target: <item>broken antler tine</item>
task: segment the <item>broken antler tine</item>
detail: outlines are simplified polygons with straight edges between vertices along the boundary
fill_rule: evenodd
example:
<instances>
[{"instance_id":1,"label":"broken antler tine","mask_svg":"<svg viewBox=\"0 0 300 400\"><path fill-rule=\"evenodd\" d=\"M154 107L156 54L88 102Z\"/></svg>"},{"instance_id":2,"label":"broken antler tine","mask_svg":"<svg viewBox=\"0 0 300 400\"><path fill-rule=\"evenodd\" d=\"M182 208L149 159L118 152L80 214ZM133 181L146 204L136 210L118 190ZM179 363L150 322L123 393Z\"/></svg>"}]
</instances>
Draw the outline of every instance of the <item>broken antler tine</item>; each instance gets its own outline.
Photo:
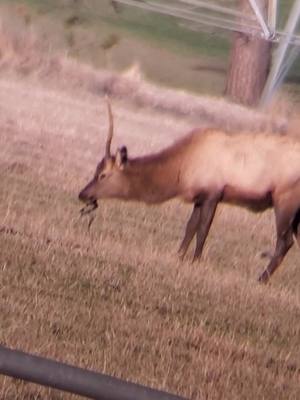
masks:
<instances>
[{"instance_id":1,"label":"broken antler tine","mask_svg":"<svg viewBox=\"0 0 300 400\"><path fill-rule=\"evenodd\" d=\"M107 104L109 120L109 126L107 139L106 144L106 148L105 157L108 158L111 156L110 150L112 138L113 136L113 127L114 129L113 122L113 116L110 101L110 100L107 94L105 97L105 99Z\"/></svg>"}]
</instances>

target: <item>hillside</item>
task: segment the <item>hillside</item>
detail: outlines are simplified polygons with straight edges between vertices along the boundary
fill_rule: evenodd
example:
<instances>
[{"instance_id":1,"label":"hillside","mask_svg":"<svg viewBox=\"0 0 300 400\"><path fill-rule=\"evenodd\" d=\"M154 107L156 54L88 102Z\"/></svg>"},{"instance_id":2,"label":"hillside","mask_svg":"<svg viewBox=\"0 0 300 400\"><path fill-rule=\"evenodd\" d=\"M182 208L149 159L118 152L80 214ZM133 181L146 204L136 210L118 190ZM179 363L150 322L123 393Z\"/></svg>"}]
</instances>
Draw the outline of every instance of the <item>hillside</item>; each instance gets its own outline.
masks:
<instances>
[{"instance_id":1,"label":"hillside","mask_svg":"<svg viewBox=\"0 0 300 400\"><path fill-rule=\"evenodd\" d=\"M22 0L0 0L0 6L16 10L19 15L29 27L33 26L38 29L38 33L48 50L60 49L79 60L89 63L98 68L107 68L120 72L128 68L134 63L138 63L147 78L152 81L169 87L186 89L195 93L215 95L223 95L232 37L229 32L202 26L203 30L189 29L188 24L170 17L144 11L134 7L118 6L118 12L114 8L110 0ZM286 89L295 93L299 99L299 57L289 74ZM287 0L279 3L279 12L278 16L280 29L284 27L293 0ZM215 2L233 7L236 1L226 0L215 0Z\"/></svg>"}]
</instances>

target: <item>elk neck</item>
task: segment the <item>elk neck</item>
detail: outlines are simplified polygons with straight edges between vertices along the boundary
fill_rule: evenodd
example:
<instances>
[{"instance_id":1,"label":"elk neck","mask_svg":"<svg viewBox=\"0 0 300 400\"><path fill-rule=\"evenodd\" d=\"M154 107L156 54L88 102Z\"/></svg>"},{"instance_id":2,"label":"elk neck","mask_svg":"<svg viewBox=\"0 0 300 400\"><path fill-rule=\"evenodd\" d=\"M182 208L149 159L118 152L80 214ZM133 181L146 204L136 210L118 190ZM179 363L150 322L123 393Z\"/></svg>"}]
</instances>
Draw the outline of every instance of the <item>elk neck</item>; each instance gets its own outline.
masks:
<instances>
[{"instance_id":1,"label":"elk neck","mask_svg":"<svg viewBox=\"0 0 300 400\"><path fill-rule=\"evenodd\" d=\"M129 160L125 173L129 184L129 198L148 203L161 203L177 196L178 196L180 189L180 181L181 173L180 166L181 164L178 157L174 157L167 149L159 153L143 157L140 157Z\"/></svg>"}]
</instances>

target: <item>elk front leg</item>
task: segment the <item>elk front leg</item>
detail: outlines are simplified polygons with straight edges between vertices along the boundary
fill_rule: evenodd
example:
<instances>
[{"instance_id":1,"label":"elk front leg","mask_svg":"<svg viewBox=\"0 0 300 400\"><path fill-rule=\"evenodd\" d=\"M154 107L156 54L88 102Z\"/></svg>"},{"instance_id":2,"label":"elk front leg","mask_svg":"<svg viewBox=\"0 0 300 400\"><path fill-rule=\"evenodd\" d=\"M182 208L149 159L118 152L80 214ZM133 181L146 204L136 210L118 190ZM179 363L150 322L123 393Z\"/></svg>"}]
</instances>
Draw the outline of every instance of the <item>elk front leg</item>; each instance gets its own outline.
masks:
<instances>
[{"instance_id":1,"label":"elk front leg","mask_svg":"<svg viewBox=\"0 0 300 400\"><path fill-rule=\"evenodd\" d=\"M197 232L196 243L195 254L194 252L193 263L197 259L201 257L202 252L204 244L208 234L219 200L220 196L215 196L206 199L203 204L201 209L201 213Z\"/></svg>"},{"instance_id":2,"label":"elk front leg","mask_svg":"<svg viewBox=\"0 0 300 400\"><path fill-rule=\"evenodd\" d=\"M181 261L184 257L193 238L197 230L201 213L201 208L200 204L196 203L195 202L194 207L192 213L188 221L186 226L185 235L183 239L179 249L178 251Z\"/></svg>"}]
</instances>

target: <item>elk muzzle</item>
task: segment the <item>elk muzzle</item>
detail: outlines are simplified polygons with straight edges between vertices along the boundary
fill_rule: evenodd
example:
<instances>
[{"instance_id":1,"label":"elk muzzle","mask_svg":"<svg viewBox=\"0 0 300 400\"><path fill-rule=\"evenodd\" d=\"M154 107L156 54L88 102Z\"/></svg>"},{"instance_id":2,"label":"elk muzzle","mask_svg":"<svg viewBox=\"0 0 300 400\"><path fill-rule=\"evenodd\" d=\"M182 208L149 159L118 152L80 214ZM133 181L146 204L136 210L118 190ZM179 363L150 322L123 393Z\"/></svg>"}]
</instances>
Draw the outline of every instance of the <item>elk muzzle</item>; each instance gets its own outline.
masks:
<instances>
[{"instance_id":1,"label":"elk muzzle","mask_svg":"<svg viewBox=\"0 0 300 400\"><path fill-rule=\"evenodd\" d=\"M91 190L90 190L94 183L92 180L78 195L79 200L86 204L85 205L80 211L80 214L83 215L90 213L98 207L97 199L92 195Z\"/></svg>"},{"instance_id":2,"label":"elk muzzle","mask_svg":"<svg viewBox=\"0 0 300 400\"><path fill-rule=\"evenodd\" d=\"M81 209L80 210L80 214L81 216L92 213L97 207L98 209L98 204L96 199L92 198L86 196L84 190L79 193L79 200L80 200L85 203L85 206ZM92 219L89 224L89 229L92 222Z\"/></svg>"},{"instance_id":3,"label":"elk muzzle","mask_svg":"<svg viewBox=\"0 0 300 400\"><path fill-rule=\"evenodd\" d=\"M79 193L78 198L79 200L86 204L89 204L91 203L96 200L94 199L88 195L85 189L85 188Z\"/></svg>"},{"instance_id":4,"label":"elk muzzle","mask_svg":"<svg viewBox=\"0 0 300 400\"><path fill-rule=\"evenodd\" d=\"M78 196L79 200L83 202L87 205L94 203L97 199L96 199L94 191L95 183L96 183L95 179L92 179L80 192Z\"/></svg>"}]
</instances>

